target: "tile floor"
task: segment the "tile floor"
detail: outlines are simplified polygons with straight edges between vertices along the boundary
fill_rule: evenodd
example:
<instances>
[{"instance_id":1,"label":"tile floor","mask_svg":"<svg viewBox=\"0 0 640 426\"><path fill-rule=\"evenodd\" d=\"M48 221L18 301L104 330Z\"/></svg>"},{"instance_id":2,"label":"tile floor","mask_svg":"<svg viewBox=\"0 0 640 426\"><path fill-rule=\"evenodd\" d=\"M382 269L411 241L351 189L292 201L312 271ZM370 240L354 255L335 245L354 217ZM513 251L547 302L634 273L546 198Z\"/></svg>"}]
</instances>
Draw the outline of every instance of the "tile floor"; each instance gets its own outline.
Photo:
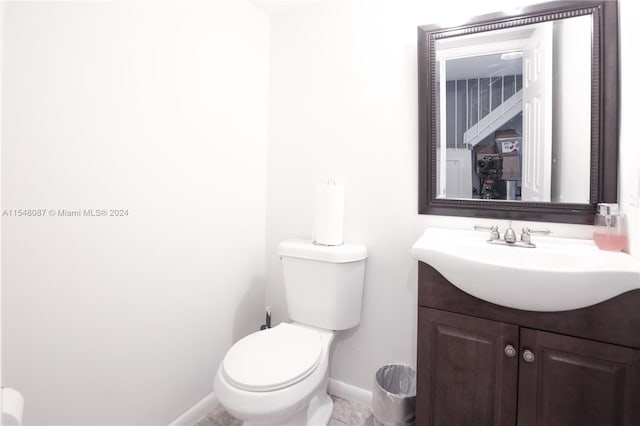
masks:
<instances>
[{"instance_id":1,"label":"tile floor","mask_svg":"<svg viewBox=\"0 0 640 426\"><path fill-rule=\"evenodd\" d=\"M334 403L334 409L333 414L328 426L374 426L374 421L373 416L370 410L365 407L338 397L332 396ZM241 421L233 417L220 406L218 406L193 426L241 426Z\"/></svg>"}]
</instances>

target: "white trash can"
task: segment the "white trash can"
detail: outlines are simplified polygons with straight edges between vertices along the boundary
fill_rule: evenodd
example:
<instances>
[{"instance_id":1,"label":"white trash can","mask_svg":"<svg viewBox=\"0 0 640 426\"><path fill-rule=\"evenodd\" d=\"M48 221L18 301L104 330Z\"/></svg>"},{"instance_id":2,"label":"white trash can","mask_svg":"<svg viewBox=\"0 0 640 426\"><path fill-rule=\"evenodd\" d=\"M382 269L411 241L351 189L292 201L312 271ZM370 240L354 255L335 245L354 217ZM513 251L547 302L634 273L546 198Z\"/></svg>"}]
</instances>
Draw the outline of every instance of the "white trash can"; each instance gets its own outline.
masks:
<instances>
[{"instance_id":1,"label":"white trash can","mask_svg":"<svg viewBox=\"0 0 640 426\"><path fill-rule=\"evenodd\" d=\"M372 404L374 417L376 425L393 426L415 426L416 385L416 369L410 366L399 364L387 364L378 369L375 376L375 385L373 391L373 399Z\"/></svg>"}]
</instances>

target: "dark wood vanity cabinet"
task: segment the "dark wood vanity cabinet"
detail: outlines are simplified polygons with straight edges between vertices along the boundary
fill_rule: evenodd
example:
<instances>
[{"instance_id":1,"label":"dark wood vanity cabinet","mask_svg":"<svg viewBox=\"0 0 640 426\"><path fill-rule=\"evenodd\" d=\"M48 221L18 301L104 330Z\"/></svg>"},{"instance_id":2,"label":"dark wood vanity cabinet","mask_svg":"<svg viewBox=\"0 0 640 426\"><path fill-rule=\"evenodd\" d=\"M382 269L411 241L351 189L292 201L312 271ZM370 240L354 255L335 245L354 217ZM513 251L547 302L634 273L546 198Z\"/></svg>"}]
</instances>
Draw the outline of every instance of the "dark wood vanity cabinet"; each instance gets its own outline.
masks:
<instances>
[{"instance_id":1,"label":"dark wood vanity cabinet","mask_svg":"<svg viewBox=\"0 0 640 426\"><path fill-rule=\"evenodd\" d=\"M506 357L502 349L509 345L518 345L518 327L514 325L466 316L438 310L420 307L418 313L418 371L417 420L419 425L472 425L503 426L515 424L517 396L517 356Z\"/></svg>"},{"instance_id":2,"label":"dark wood vanity cabinet","mask_svg":"<svg viewBox=\"0 0 640 426\"><path fill-rule=\"evenodd\" d=\"M556 313L527 312L501 307L478 299L459 290L428 265L420 263L419 275L417 394L417 424L421 426L607 426L623 426L640 425L640 291L630 292L590 308Z\"/></svg>"},{"instance_id":3,"label":"dark wood vanity cabinet","mask_svg":"<svg viewBox=\"0 0 640 426\"><path fill-rule=\"evenodd\" d=\"M640 350L626 347L523 328L520 332L520 348L525 351L530 350L536 357L528 361L520 359L518 375L518 425L622 425L640 425Z\"/></svg>"}]
</instances>

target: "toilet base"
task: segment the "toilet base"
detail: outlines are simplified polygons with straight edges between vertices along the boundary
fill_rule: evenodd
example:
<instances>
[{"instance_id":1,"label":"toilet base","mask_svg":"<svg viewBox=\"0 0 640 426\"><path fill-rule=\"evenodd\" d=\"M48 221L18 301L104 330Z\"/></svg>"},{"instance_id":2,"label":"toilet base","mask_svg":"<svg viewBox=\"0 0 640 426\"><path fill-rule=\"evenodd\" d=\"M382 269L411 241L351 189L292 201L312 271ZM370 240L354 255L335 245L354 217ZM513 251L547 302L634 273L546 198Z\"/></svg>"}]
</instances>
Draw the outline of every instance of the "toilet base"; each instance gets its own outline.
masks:
<instances>
[{"instance_id":1,"label":"toilet base","mask_svg":"<svg viewBox=\"0 0 640 426\"><path fill-rule=\"evenodd\" d=\"M321 340L322 352L319 363L312 373L298 382L284 388L267 391L253 391L241 389L235 386L226 379L223 371L224 365L220 366L214 380L214 390L219 402L232 416L243 421L243 426L326 426L331 418L334 403L327 393L329 354L334 335L334 331L311 328L307 326L292 323L291 326L310 328L319 335Z\"/></svg>"},{"instance_id":2,"label":"toilet base","mask_svg":"<svg viewBox=\"0 0 640 426\"><path fill-rule=\"evenodd\" d=\"M303 425L310 426L326 426L330 421L333 411L333 401L330 396L326 393L326 387L321 386L315 393L307 405L291 418L284 423L272 424L268 424L271 426L299 426ZM267 426L263 423L243 422L243 426Z\"/></svg>"}]
</instances>

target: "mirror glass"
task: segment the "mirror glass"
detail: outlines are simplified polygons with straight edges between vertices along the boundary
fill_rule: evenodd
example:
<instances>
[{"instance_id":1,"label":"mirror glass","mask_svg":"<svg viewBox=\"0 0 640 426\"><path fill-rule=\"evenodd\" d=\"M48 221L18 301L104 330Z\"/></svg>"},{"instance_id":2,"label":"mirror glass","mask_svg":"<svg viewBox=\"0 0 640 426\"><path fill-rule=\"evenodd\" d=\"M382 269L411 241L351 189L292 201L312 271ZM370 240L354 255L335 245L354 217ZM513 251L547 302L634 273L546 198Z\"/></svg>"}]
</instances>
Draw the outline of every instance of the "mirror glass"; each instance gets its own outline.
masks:
<instances>
[{"instance_id":1,"label":"mirror glass","mask_svg":"<svg viewBox=\"0 0 640 426\"><path fill-rule=\"evenodd\" d=\"M584 15L439 39L435 41L436 173L436 199L506 200L518 202L576 203L586 204L590 203L592 48L592 15Z\"/></svg>"}]
</instances>

